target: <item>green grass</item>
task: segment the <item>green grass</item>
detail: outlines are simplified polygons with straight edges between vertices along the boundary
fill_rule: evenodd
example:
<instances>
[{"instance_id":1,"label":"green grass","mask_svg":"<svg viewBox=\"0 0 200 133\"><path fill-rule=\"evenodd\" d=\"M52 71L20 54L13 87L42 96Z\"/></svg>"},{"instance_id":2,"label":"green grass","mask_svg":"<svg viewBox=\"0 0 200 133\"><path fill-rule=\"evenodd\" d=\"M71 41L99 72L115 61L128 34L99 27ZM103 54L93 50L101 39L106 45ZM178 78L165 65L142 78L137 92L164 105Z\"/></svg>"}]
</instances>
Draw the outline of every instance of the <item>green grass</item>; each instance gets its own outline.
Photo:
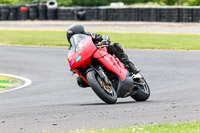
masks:
<instances>
[{"instance_id":1,"label":"green grass","mask_svg":"<svg viewBox=\"0 0 200 133\"><path fill-rule=\"evenodd\" d=\"M15 78L7 76L1 75L0 76L0 91L1 91L14 87L21 85L21 81Z\"/></svg>"},{"instance_id":2,"label":"green grass","mask_svg":"<svg viewBox=\"0 0 200 133\"><path fill-rule=\"evenodd\" d=\"M151 49L179 49L196 50L200 50L200 34L192 34L164 33L149 33L127 32L120 32L98 31L100 32L95 32L97 33L106 35L110 36L112 42L117 42L125 46L125 48L132 48ZM66 34L64 30L13 30L9 30L5 29L7 30L0 30L0 44L14 44L31 45L52 46L67 46L69 45L66 38L65 34Z\"/></svg>"},{"instance_id":3,"label":"green grass","mask_svg":"<svg viewBox=\"0 0 200 133\"><path fill-rule=\"evenodd\" d=\"M182 123L170 124L169 123L163 124L157 124L142 126L134 126L125 128L109 129L90 129L92 130L78 129L73 131L69 131L53 132L49 132L45 130L44 129L43 133L200 133L200 122L180 122Z\"/></svg>"},{"instance_id":4,"label":"green grass","mask_svg":"<svg viewBox=\"0 0 200 133\"><path fill-rule=\"evenodd\" d=\"M45 31L37 30L0 30L0 43L3 44L15 44L30 45L34 45L51 46L66 46L67 41L65 36L65 32L63 31L55 31L43 30Z\"/></svg>"}]
</instances>

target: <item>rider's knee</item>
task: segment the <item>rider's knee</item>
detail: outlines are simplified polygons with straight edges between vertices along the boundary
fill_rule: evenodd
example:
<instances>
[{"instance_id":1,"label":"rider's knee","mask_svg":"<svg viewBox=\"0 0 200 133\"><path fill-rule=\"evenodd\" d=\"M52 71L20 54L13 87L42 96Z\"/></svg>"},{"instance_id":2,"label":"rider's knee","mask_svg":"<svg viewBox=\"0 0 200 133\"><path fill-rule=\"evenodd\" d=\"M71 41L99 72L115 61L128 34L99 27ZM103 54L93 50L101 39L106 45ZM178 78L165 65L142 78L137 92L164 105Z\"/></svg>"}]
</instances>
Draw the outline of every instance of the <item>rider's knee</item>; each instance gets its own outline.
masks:
<instances>
[{"instance_id":1,"label":"rider's knee","mask_svg":"<svg viewBox=\"0 0 200 133\"><path fill-rule=\"evenodd\" d=\"M113 43L113 47L119 52L124 53L124 47L118 43Z\"/></svg>"},{"instance_id":2,"label":"rider's knee","mask_svg":"<svg viewBox=\"0 0 200 133\"><path fill-rule=\"evenodd\" d=\"M79 86L85 88L85 87L89 87L89 86L79 75L77 78L77 82Z\"/></svg>"}]
</instances>

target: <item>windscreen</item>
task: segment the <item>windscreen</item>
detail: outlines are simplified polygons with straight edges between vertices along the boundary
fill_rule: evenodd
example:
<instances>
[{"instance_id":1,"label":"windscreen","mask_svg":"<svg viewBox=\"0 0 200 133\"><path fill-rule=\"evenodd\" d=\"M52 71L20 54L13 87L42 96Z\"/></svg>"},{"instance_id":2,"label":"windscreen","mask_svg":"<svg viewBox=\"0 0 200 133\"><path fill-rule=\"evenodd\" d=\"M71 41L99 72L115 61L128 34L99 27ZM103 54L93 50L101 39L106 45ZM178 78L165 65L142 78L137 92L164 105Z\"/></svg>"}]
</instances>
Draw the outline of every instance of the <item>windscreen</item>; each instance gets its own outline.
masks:
<instances>
[{"instance_id":1,"label":"windscreen","mask_svg":"<svg viewBox=\"0 0 200 133\"><path fill-rule=\"evenodd\" d=\"M74 53L80 50L82 49L80 48L84 47L82 46L86 44L83 43L84 41L88 36L83 34L75 34L77 35L73 35L70 39L71 46L70 51L72 51Z\"/></svg>"}]
</instances>

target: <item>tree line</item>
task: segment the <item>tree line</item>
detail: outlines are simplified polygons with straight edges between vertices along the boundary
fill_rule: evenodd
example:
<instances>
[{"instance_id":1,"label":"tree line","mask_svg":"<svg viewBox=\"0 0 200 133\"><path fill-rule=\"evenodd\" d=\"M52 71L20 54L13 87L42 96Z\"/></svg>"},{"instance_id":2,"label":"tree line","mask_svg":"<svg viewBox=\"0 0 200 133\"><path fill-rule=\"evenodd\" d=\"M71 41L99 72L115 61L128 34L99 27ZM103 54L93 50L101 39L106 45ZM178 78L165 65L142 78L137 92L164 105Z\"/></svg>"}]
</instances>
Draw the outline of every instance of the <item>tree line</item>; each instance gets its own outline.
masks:
<instances>
[{"instance_id":1,"label":"tree line","mask_svg":"<svg viewBox=\"0 0 200 133\"><path fill-rule=\"evenodd\" d=\"M112 2L122 2L126 5L128 5L140 3L146 3L151 2L156 3L160 5L177 5L194 6L200 6L200 0L55 0L57 1L59 6L106 6L110 4ZM0 0L0 4L18 4L30 2L41 1L46 1L44 0Z\"/></svg>"}]
</instances>

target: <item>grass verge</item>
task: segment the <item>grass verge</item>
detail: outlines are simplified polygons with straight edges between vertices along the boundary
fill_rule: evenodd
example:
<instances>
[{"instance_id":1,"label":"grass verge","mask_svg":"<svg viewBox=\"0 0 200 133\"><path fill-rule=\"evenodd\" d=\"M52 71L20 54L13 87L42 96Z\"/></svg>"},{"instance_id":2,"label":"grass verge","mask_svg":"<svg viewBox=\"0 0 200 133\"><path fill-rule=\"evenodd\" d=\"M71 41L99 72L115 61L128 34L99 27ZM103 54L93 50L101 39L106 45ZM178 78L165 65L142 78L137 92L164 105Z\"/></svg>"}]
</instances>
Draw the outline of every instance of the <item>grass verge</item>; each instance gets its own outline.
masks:
<instances>
[{"instance_id":1,"label":"grass verge","mask_svg":"<svg viewBox=\"0 0 200 133\"><path fill-rule=\"evenodd\" d=\"M200 122L179 122L181 123L172 124L168 123L164 124L157 124L142 126L134 126L125 128L111 129L102 129L86 130L82 129L82 130L69 131L53 132L51 133L199 133L200 131ZM43 133L47 133L48 132L44 130Z\"/></svg>"},{"instance_id":2,"label":"grass verge","mask_svg":"<svg viewBox=\"0 0 200 133\"><path fill-rule=\"evenodd\" d=\"M7 90L7 89L21 85L21 81L15 78L10 77L8 76L0 75L0 91Z\"/></svg>"},{"instance_id":3,"label":"grass verge","mask_svg":"<svg viewBox=\"0 0 200 133\"><path fill-rule=\"evenodd\" d=\"M112 42L117 42L125 46L125 48L131 48L150 49L174 49L195 50L200 50L200 34L172 33L149 33L127 32L120 32L98 31L100 32L95 32L97 33L110 36ZM65 34L66 34L64 30L15 30L3 29L1 30L0 31L0 44L11 44L30 45L51 46L68 46L69 44L67 41Z\"/></svg>"}]
</instances>

